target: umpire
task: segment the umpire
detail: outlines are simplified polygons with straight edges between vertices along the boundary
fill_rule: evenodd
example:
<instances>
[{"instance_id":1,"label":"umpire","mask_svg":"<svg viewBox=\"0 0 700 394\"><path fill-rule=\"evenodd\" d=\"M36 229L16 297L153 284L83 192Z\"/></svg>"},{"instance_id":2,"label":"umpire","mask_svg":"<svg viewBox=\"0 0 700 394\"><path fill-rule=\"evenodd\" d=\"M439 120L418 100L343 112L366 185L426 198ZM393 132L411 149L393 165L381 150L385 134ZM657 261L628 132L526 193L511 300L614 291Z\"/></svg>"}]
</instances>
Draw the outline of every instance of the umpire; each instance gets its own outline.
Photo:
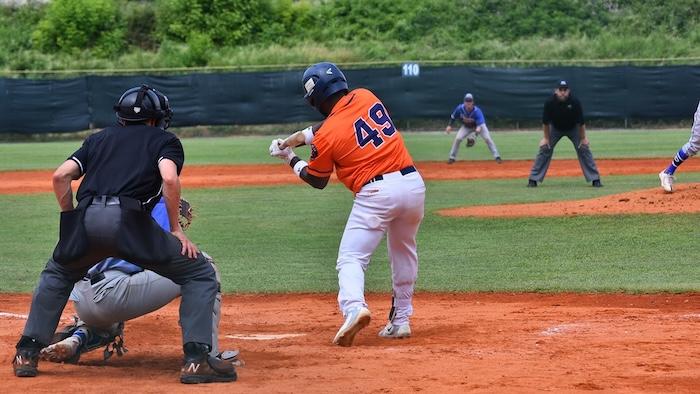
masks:
<instances>
[{"instance_id":1,"label":"umpire","mask_svg":"<svg viewBox=\"0 0 700 394\"><path fill-rule=\"evenodd\" d=\"M540 142L539 150L529 176L528 187L536 187L538 183L543 181L551 161L553 150L560 139L565 136L569 138L575 147L579 162L586 180L592 183L592 187L602 187L600 176L592 154L586 134L582 106L579 100L571 94L568 83L562 79L558 85L553 95L545 101L542 118L544 134L543 138Z\"/></svg>"},{"instance_id":2,"label":"umpire","mask_svg":"<svg viewBox=\"0 0 700 394\"><path fill-rule=\"evenodd\" d=\"M182 383L199 383L236 380L237 376L233 365L207 355L211 346L213 306L218 287L214 269L181 229L177 216L180 193L179 175L184 163L184 152L178 137L164 130L169 126L172 113L167 97L156 90L144 85L126 91L114 107L120 125L106 128L88 137L80 148L58 167L53 176L53 188L61 210L59 241L40 278L33 295L30 312L13 361L13 370L17 377L32 377L37 375L39 351L50 342L74 284L85 276L93 263L113 256L129 261L166 277L181 286L180 324L182 329L184 357L180 378ZM170 223L170 232L164 231L149 214L162 195L165 200ZM71 181L84 177L77 193L78 206L74 209ZM90 278L96 284L105 277Z\"/></svg>"}]
</instances>

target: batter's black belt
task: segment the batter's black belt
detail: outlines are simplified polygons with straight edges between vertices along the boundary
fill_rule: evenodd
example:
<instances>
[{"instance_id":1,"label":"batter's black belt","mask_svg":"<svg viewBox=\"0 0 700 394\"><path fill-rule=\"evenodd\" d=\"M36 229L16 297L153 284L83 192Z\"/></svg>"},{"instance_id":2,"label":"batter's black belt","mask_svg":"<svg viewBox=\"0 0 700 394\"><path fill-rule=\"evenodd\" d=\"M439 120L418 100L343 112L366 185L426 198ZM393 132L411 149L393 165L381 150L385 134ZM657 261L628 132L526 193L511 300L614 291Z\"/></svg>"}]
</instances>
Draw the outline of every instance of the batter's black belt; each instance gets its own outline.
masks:
<instances>
[{"instance_id":1,"label":"batter's black belt","mask_svg":"<svg viewBox=\"0 0 700 394\"><path fill-rule=\"evenodd\" d=\"M110 206L117 205L127 209L136 210L142 210L144 205L138 200L133 198L121 196L113 196L102 195L98 196L94 196L83 198L79 203L78 207L85 207L89 205Z\"/></svg>"},{"instance_id":2,"label":"batter's black belt","mask_svg":"<svg viewBox=\"0 0 700 394\"><path fill-rule=\"evenodd\" d=\"M404 176L417 171L415 167L416 166L411 165L404 168L398 171ZM364 182L363 187L367 185L368 184L378 181L380 181L384 179L384 175L378 175L373 178L369 180L365 183Z\"/></svg>"}]
</instances>

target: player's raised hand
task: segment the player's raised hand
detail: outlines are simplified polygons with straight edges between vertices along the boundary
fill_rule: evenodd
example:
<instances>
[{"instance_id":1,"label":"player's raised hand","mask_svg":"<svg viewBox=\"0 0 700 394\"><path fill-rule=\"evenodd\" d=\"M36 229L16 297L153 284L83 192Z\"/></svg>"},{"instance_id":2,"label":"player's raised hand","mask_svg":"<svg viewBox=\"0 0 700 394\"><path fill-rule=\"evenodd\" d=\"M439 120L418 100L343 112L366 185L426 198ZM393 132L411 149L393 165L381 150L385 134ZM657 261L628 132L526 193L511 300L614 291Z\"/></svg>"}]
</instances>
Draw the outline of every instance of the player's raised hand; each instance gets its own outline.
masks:
<instances>
[{"instance_id":1,"label":"player's raised hand","mask_svg":"<svg viewBox=\"0 0 700 394\"><path fill-rule=\"evenodd\" d=\"M280 146L284 141L281 139L274 139L271 144L269 150L271 156L276 157L288 162L294 157L294 153L290 147L286 147L282 149Z\"/></svg>"},{"instance_id":2,"label":"player's raised hand","mask_svg":"<svg viewBox=\"0 0 700 394\"><path fill-rule=\"evenodd\" d=\"M279 156L279 155L282 150L280 146L282 140L280 139L273 139L269 147L269 152L270 156L276 157Z\"/></svg>"}]
</instances>

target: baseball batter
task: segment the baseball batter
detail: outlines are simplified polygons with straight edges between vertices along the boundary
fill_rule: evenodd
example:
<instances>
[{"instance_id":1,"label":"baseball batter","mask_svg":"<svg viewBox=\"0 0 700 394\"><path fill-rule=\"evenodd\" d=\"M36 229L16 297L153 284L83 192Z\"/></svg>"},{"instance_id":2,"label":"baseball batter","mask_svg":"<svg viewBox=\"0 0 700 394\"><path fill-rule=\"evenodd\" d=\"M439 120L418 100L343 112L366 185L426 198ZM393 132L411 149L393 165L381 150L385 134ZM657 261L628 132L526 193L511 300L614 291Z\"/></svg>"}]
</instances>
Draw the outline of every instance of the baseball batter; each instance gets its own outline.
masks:
<instances>
[{"instance_id":1,"label":"baseball batter","mask_svg":"<svg viewBox=\"0 0 700 394\"><path fill-rule=\"evenodd\" d=\"M115 349L120 356L123 351L123 322L145 315L162 307L181 295L181 286L154 272L117 258L110 257L91 267L85 279L75 284L70 297L74 304L79 321L63 330L62 334L65 338L43 349L40 354L43 359L54 362L64 362L77 363L81 354L105 346L105 358L109 357ZM237 351L218 352L218 326L220 319L221 296L220 288L215 299L212 330L212 348L209 355L220 358L231 359L238 355ZM150 214L165 231L171 227L164 199L160 199ZM220 283L219 271L209 255L201 251L213 267ZM184 217L181 224L184 230L189 224L190 217ZM189 203L181 201L181 207Z\"/></svg>"},{"instance_id":2,"label":"baseball batter","mask_svg":"<svg viewBox=\"0 0 700 394\"><path fill-rule=\"evenodd\" d=\"M674 157L672 161L666 169L659 173L659 175L661 186L666 192L671 193L674 191L675 172L680 165L688 158L696 155L700 149L700 101L694 115L694 120L689 141L681 147Z\"/></svg>"},{"instance_id":3,"label":"baseball batter","mask_svg":"<svg viewBox=\"0 0 700 394\"><path fill-rule=\"evenodd\" d=\"M325 187L334 169L338 178L356 196L340 243L337 264L339 287L338 302L345 319L332 342L341 346L351 346L357 333L370 323L370 312L364 296L364 275L374 251L386 233L393 285L393 300L388 322L378 335L387 338L403 338L411 335L409 319L413 311L412 301L418 266L416 235L424 214L425 186L402 139L383 103L370 90L358 89L350 91L344 74L332 63L323 62L313 65L306 70L302 79L306 101L326 118L321 125L303 130L304 142L311 145L311 156L308 163L296 156L284 140L272 140L269 153L286 161L300 178L313 187L321 189Z\"/></svg>"},{"instance_id":4,"label":"baseball batter","mask_svg":"<svg viewBox=\"0 0 700 394\"><path fill-rule=\"evenodd\" d=\"M458 104L450 116L450 120L445 130L448 135L451 132L453 123L458 120L462 123L456 135L449 154L448 164L453 164L456 160L460 145L465 138L467 139L467 147L472 147L476 141L476 137L480 135L484 140L495 160L499 165L502 161L499 152L493 140L490 135L483 113L479 107L474 104L474 99L472 93L467 93L464 98L464 103Z\"/></svg>"}]
</instances>

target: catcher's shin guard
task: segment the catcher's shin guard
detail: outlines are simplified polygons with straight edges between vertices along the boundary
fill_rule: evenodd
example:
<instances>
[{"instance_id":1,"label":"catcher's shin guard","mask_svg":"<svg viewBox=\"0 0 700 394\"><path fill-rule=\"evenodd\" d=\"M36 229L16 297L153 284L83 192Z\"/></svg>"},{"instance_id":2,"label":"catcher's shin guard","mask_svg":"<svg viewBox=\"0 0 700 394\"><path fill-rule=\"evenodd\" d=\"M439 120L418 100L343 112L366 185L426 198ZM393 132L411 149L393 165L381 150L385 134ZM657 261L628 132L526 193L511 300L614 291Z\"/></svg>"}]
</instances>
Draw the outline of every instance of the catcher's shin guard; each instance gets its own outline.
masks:
<instances>
[{"instance_id":1,"label":"catcher's shin guard","mask_svg":"<svg viewBox=\"0 0 700 394\"><path fill-rule=\"evenodd\" d=\"M52 345L43 349L41 353L42 358L48 361L55 362L62 362L74 364L78 363L81 354L86 353L104 347L103 357L106 362L115 353L120 357L129 350L124 345L124 322L116 323L113 326L106 330L89 327L83 322L74 317L75 322L62 328L54 334L54 341Z\"/></svg>"}]
</instances>

